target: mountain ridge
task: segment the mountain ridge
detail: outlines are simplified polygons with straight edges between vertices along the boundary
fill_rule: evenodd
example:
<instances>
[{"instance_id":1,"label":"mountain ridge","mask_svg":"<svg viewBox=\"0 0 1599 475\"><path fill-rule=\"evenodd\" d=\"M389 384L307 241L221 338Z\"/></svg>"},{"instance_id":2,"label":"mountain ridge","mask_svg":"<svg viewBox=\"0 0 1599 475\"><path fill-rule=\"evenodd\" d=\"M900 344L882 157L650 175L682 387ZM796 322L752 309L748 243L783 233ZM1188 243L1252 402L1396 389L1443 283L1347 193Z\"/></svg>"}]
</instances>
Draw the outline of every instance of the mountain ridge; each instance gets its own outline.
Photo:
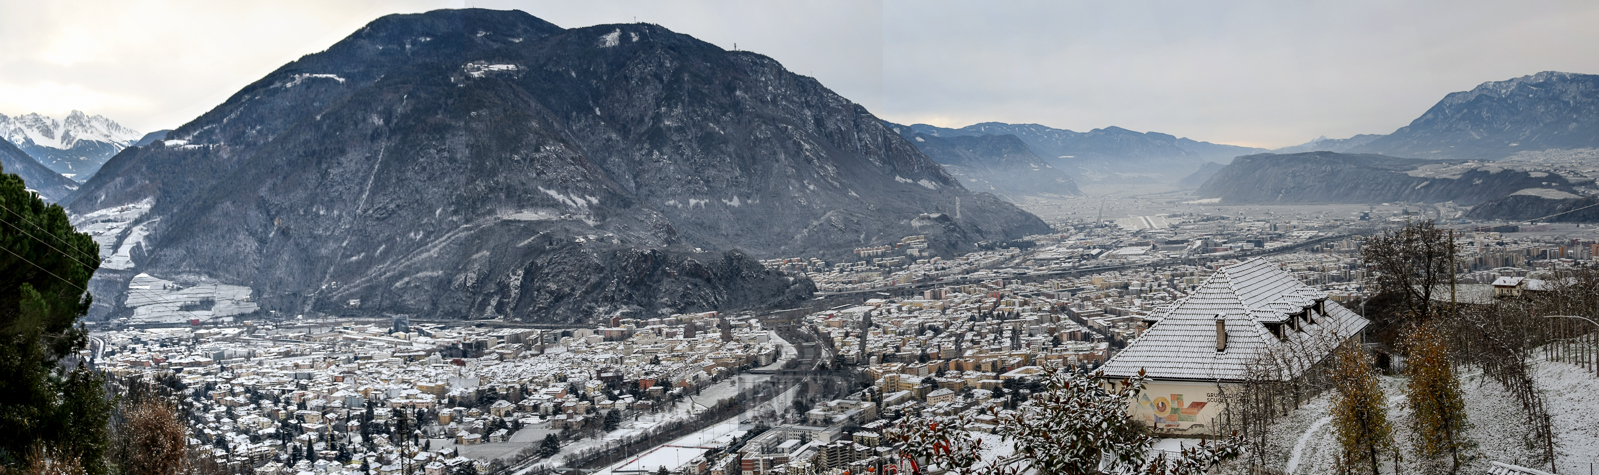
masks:
<instances>
[{"instance_id":1,"label":"mountain ridge","mask_svg":"<svg viewBox=\"0 0 1599 475\"><path fill-rule=\"evenodd\" d=\"M1508 80L1484 82L1470 90L1450 93L1409 124L1369 143L1347 150L1353 153L1373 153L1418 158L1467 159L1495 160L1525 151L1599 147L1599 75L1545 71Z\"/></svg>"},{"instance_id":2,"label":"mountain ridge","mask_svg":"<svg viewBox=\"0 0 1599 475\"><path fill-rule=\"evenodd\" d=\"M93 175L106 160L137 141L141 134L100 115L91 116L73 109L63 121L33 113L12 118L0 113L0 136L13 144L50 169L69 178L79 178L81 182Z\"/></svg>"},{"instance_id":3,"label":"mountain ridge","mask_svg":"<svg viewBox=\"0 0 1599 475\"><path fill-rule=\"evenodd\" d=\"M1218 171L1194 193L1201 199L1220 198L1222 203L1310 203L1455 202L1466 207L1527 190L1548 190L1552 193L1574 194L1576 188L1564 178L1554 174L1506 169L1488 162L1466 161L1444 161L1393 157L1371 154L1353 154L1320 151L1284 155L1266 154L1243 156Z\"/></svg>"},{"instance_id":4,"label":"mountain ridge","mask_svg":"<svg viewBox=\"0 0 1599 475\"><path fill-rule=\"evenodd\" d=\"M118 154L74 196L70 207L79 214L150 201L138 270L166 275L199 275L256 289L263 309L350 314L396 313L472 319L497 315L535 321L578 321L605 315L710 309L733 302L789 302L809 296L810 282L751 266L754 258L809 254L845 257L851 248L925 234L935 253L974 248L975 243L1048 231L1042 221L991 195L974 194L864 109L760 54L726 51L656 25L628 24L562 29L524 13L468 9L382 17L326 50L288 63L157 142ZM959 220L947 214L959 202L965 212ZM735 297L727 292L739 288L760 291Z\"/></svg>"},{"instance_id":5,"label":"mountain ridge","mask_svg":"<svg viewBox=\"0 0 1599 475\"><path fill-rule=\"evenodd\" d=\"M1261 149L1203 142L1158 132L1138 132L1114 126L1078 132L1035 124L1010 124L998 122L984 122L956 129L917 124L909 126L917 132L940 137L967 135L1015 135L1047 162L1081 182L1132 182L1153 180L1165 182L1175 182L1200 168L1204 162L1226 162L1237 156L1265 151Z\"/></svg>"},{"instance_id":6,"label":"mountain ridge","mask_svg":"<svg viewBox=\"0 0 1599 475\"><path fill-rule=\"evenodd\" d=\"M79 187L77 183L53 171L38 162L25 152L8 141L0 140L0 171L10 174L15 174L22 178L27 188L38 192L41 197L50 202L59 203L73 193Z\"/></svg>"},{"instance_id":7,"label":"mountain ridge","mask_svg":"<svg viewBox=\"0 0 1599 475\"><path fill-rule=\"evenodd\" d=\"M981 135L938 137L916 132L909 127L891 123L885 124L959 179L968 188L992 193L1018 203L1024 196L1082 196L1081 192L1072 178L1040 158L1022 141L1013 135Z\"/></svg>"}]
</instances>

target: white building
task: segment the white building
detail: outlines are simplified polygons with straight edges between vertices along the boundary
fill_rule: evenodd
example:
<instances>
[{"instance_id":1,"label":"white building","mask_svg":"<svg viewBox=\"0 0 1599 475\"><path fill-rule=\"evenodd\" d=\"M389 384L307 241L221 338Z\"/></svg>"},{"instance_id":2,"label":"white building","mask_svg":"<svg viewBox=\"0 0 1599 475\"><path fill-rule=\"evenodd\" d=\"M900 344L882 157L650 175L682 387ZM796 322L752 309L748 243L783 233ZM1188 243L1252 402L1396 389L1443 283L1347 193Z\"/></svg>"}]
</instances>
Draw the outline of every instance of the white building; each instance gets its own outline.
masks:
<instances>
[{"instance_id":1,"label":"white building","mask_svg":"<svg viewBox=\"0 0 1599 475\"><path fill-rule=\"evenodd\" d=\"M1142 369L1150 381L1129 412L1159 432L1172 435L1215 435L1225 404L1220 395L1252 376L1287 382L1306 376L1342 342L1359 338L1369 321L1327 299L1327 294L1304 285L1271 261L1257 258L1220 269L1189 295L1168 310L1151 316L1154 324L1101 368L1108 383L1137 375Z\"/></svg>"}]
</instances>

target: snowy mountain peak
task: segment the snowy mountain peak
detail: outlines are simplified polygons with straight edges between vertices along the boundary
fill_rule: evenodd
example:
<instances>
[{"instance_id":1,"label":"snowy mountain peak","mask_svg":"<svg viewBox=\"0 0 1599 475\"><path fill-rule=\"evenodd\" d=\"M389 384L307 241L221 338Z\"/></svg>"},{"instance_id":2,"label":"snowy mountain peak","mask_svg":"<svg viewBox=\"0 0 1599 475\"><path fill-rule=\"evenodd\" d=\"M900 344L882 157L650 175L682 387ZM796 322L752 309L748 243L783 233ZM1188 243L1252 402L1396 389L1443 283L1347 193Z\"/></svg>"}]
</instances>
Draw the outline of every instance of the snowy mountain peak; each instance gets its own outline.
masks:
<instances>
[{"instance_id":1,"label":"snowy mountain peak","mask_svg":"<svg viewBox=\"0 0 1599 475\"><path fill-rule=\"evenodd\" d=\"M80 182L88 179L112 156L135 143L141 138L141 134L102 116L92 116L74 109L62 121L36 112L12 118L0 113L0 136L34 159L57 173Z\"/></svg>"},{"instance_id":2,"label":"snowy mountain peak","mask_svg":"<svg viewBox=\"0 0 1599 475\"><path fill-rule=\"evenodd\" d=\"M80 141L102 142L115 145L119 148L127 146L140 138L140 133L99 115L91 116L74 109L63 121L36 113L32 113L12 118L0 113L0 136L20 147L29 145L64 150L72 148Z\"/></svg>"}]
</instances>

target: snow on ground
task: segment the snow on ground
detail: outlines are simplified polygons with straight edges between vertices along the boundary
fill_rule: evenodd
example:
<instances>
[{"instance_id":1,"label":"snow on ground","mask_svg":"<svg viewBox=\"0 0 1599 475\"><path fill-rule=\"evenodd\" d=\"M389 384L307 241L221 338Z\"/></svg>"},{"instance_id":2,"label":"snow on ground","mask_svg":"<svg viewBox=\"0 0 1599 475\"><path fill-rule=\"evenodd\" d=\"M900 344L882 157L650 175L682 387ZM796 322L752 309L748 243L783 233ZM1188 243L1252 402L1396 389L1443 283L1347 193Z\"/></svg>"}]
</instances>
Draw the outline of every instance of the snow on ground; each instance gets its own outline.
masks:
<instances>
[{"instance_id":1,"label":"snow on ground","mask_svg":"<svg viewBox=\"0 0 1599 475\"><path fill-rule=\"evenodd\" d=\"M1548 471L1550 465L1533 463L1537 458L1530 440L1529 425L1519 403L1497 383L1472 370L1462 370L1460 376L1471 429L1466 436L1476 446L1468 452L1470 460L1463 468L1463 473L1486 473L1493 461ZM1591 464L1599 464L1599 411L1587 409L1599 404L1599 379L1594 372L1566 363L1538 361L1536 378L1550 408L1557 437L1557 473L1586 473ZM1331 392L1309 401L1274 425L1271 432L1283 435L1269 442L1267 465L1295 474L1336 473L1339 448L1334 427L1329 423ZM1400 473L1424 472L1411 448L1410 431L1406 424L1410 414L1403 397L1404 377L1384 376L1381 383L1389 400L1389 419L1395 426L1395 444L1401 451ZM1216 473L1244 473L1236 462L1218 469ZM1392 459L1383 462L1384 474L1394 469Z\"/></svg>"},{"instance_id":2,"label":"snow on ground","mask_svg":"<svg viewBox=\"0 0 1599 475\"><path fill-rule=\"evenodd\" d=\"M103 260L111 257L118 243L127 232L129 224L146 214L153 205L153 200L146 199L137 203L98 210L85 215L70 217L70 221L79 232L88 233L100 247L99 255Z\"/></svg>"},{"instance_id":3,"label":"snow on ground","mask_svg":"<svg viewBox=\"0 0 1599 475\"><path fill-rule=\"evenodd\" d=\"M127 297L123 305L135 309L129 323L184 323L194 319L205 321L215 318L223 318L255 312L260 307L251 298L251 291L249 287L211 283L203 283L186 286L141 273L135 276L129 283Z\"/></svg>"},{"instance_id":4,"label":"snow on ground","mask_svg":"<svg viewBox=\"0 0 1599 475\"><path fill-rule=\"evenodd\" d=\"M132 260L132 252L134 247L142 244L144 239L149 233L149 226L159 221L159 218L134 226L122 241L116 252L102 262L101 267L119 270L132 269L135 265Z\"/></svg>"},{"instance_id":5,"label":"snow on ground","mask_svg":"<svg viewBox=\"0 0 1599 475\"><path fill-rule=\"evenodd\" d=\"M333 80L340 84L344 83L346 79L334 74L316 73L302 73L293 75L290 81L283 85L284 88L291 88L296 86L309 79L324 79Z\"/></svg>"},{"instance_id":6,"label":"snow on ground","mask_svg":"<svg viewBox=\"0 0 1599 475\"><path fill-rule=\"evenodd\" d=\"M1528 195L1553 200L1576 199L1582 198L1581 196L1571 193L1559 190L1546 188L1530 188L1520 190L1511 194L1512 196L1517 195Z\"/></svg>"},{"instance_id":7,"label":"snow on ground","mask_svg":"<svg viewBox=\"0 0 1599 475\"><path fill-rule=\"evenodd\" d=\"M1285 471L1289 473L1295 472L1300 464L1306 448L1313 441L1325 438L1323 430L1332 420L1332 416L1325 416L1312 423L1299 437L1290 453L1288 463L1287 461Z\"/></svg>"},{"instance_id":8,"label":"snow on ground","mask_svg":"<svg viewBox=\"0 0 1599 475\"><path fill-rule=\"evenodd\" d=\"M1546 405L1550 410L1556 432L1558 473L1583 473L1599 463L1599 410L1594 409L1599 403L1599 374L1571 364L1556 362L1541 362L1537 369L1539 389L1545 391Z\"/></svg>"},{"instance_id":9,"label":"snow on ground","mask_svg":"<svg viewBox=\"0 0 1599 475\"><path fill-rule=\"evenodd\" d=\"M665 446L657 448L628 461L598 473L606 475L616 473L639 472L653 473L660 467L666 467L670 470L680 467L706 452L708 448L672 446Z\"/></svg>"},{"instance_id":10,"label":"snow on ground","mask_svg":"<svg viewBox=\"0 0 1599 475\"><path fill-rule=\"evenodd\" d=\"M563 466L568 455L600 445L606 440L615 440L635 435L672 421L687 419L719 401L736 395L745 388L766 381L770 375L740 374L704 388L695 396L691 396L656 413L630 414L633 418L625 420L618 430L607 433L600 439L586 438L562 447L560 453L541 463L550 466ZM664 448L724 446L732 442L734 433L741 430L741 421L760 415L766 409L788 407L798 390L797 386L774 398L771 402L750 409L739 415L644 452L648 460L642 465L652 470L658 466L649 464L685 456L684 461L693 458L685 454L693 452L697 455L703 453L704 449L660 451ZM769 338L781 348L779 358L773 364L755 369L761 370L778 369L798 356L797 348L772 331ZM637 464L636 459L630 459L601 471L597 475L612 475L613 471L625 471L630 460Z\"/></svg>"}]
</instances>

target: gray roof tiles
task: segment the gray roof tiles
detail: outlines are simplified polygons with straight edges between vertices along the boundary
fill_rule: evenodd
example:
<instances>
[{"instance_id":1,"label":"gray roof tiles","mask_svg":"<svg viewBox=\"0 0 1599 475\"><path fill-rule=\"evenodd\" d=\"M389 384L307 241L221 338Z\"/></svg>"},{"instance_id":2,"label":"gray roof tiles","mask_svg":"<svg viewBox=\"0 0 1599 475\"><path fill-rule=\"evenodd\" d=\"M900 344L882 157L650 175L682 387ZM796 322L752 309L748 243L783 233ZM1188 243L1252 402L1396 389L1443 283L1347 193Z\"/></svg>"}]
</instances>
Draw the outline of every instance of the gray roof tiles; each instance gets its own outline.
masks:
<instances>
[{"instance_id":1,"label":"gray roof tiles","mask_svg":"<svg viewBox=\"0 0 1599 475\"><path fill-rule=\"evenodd\" d=\"M1191 294L1159 316L1159 321L1104 365L1103 370L1108 377L1132 377L1142 368L1151 379L1214 380L1235 381L1245 379L1252 369L1267 371L1270 377L1286 380L1297 376L1319 361L1338 344L1362 330L1369 322L1334 302L1325 302L1326 316L1316 314L1310 323L1303 320L1303 312L1325 298L1326 294L1304 285L1270 261L1258 258L1221 269ZM1220 314L1225 320L1226 350L1217 352L1215 319ZM1286 338L1278 339L1268 325L1282 325ZM1284 323L1301 314L1297 331Z\"/></svg>"}]
</instances>

